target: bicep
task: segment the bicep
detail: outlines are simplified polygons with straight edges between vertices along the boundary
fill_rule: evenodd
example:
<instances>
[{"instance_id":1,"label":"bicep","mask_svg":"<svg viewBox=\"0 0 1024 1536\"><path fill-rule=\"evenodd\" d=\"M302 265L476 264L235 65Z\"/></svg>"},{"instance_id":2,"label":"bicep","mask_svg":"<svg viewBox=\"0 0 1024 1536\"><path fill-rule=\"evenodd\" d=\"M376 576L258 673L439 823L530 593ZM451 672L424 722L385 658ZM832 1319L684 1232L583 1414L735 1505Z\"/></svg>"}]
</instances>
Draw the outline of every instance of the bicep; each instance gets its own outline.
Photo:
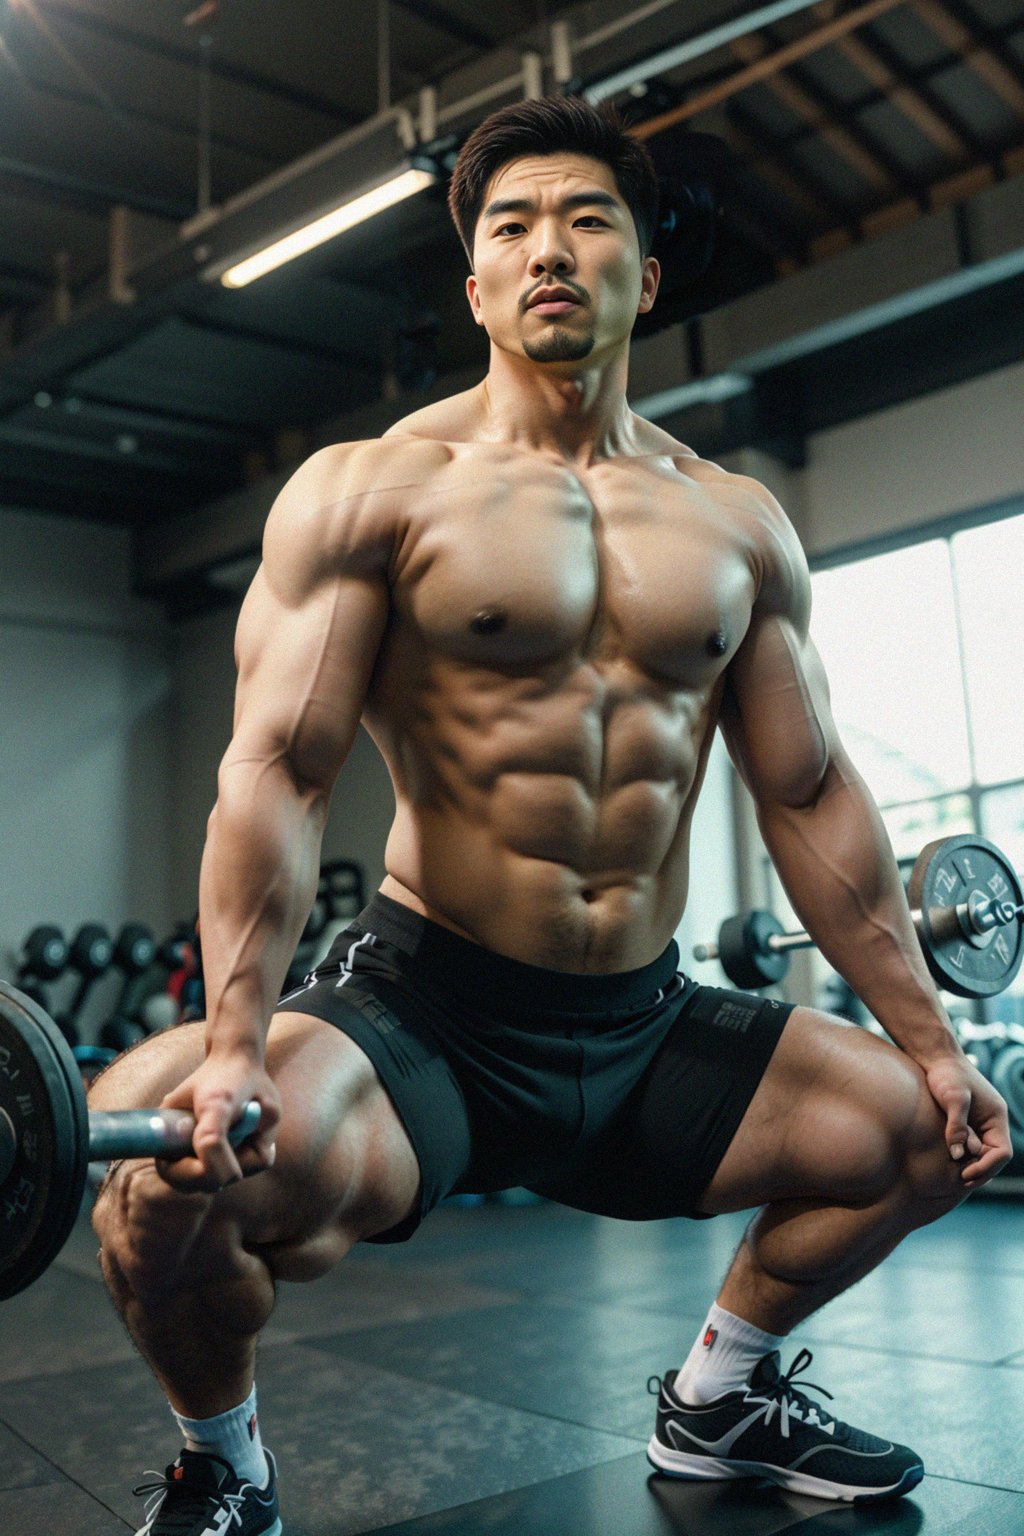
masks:
<instances>
[{"instance_id":1,"label":"bicep","mask_svg":"<svg viewBox=\"0 0 1024 1536\"><path fill-rule=\"evenodd\" d=\"M757 616L729 669L720 720L723 737L738 771L757 802L798 807L810 804L823 783L829 767L842 750L832 713L827 679L822 661L811 639L789 616L772 613Z\"/></svg>"},{"instance_id":2,"label":"bicep","mask_svg":"<svg viewBox=\"0 0 1024 1536\"><path fill-rule=\"evenodd\" d=\"M262 566L244 602L236 636L238 673L233 738L223 766L244 761L284 760L301 783L329 788L343 764L354 738L388 618L389 594L384 577L336 574L318 582L297 601L285 601Z\"/></svg>"},{"instance_id":3,"label":"bicep","mask_svg":"<svg viewBox=\"0 0 1024 1536\"><path fill-rule=\"evenodd\" d=\"M346 495L345 455L324 453L307 462L280 495L271 512L264 535L263 560L243 604L236 633L235 654L238 672L233 739L223 766L244 761L284 761L300 784L329 789L348 754L358 725L390 611L388 561L392 549L390 515L379 494L369 491Z\"/></svg>"}]
</instances>

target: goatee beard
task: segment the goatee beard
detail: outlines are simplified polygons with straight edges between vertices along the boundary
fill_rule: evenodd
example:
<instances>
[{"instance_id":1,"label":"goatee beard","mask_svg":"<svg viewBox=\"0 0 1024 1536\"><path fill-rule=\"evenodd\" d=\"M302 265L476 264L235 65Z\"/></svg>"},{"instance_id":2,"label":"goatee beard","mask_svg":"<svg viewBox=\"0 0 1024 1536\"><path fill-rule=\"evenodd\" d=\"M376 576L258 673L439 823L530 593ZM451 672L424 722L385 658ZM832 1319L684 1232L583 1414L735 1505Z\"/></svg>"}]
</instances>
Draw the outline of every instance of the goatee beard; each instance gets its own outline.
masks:
<instances>
[{"instance_id":1,"label":"goatee beard","mask_svg":"<svg viewBox=\"0 0 1024 1536\"><path fill-rule=\"evenodd\" d=\"M594 336L592 332L581 335L555 325L540 338L523 343L525 355L532 361L545 362L578 361L587 357L594 347Z\"/></svg>"}]
</instances>

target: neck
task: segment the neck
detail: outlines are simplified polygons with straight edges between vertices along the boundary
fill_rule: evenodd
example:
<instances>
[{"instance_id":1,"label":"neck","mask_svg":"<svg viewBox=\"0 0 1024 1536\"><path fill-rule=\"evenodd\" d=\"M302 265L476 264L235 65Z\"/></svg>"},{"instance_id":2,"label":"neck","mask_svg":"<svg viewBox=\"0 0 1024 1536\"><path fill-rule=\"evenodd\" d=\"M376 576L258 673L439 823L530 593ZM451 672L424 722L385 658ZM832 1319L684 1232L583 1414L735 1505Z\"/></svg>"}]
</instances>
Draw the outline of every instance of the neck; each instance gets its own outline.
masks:
<instances>
[{"instance_id":1,"label":"neck","mask_svg":"<svg viewBox=\"0 0 1024 1536\"><path fill-rule=\"evenodd\" d=\"M624 349L609 360L583 363L540 363L502 351L492 344L489 372L479 387L483 413L482 435L491 441L514 443L551 452L582 466L601 460L637 451L636 421L626 402L628 352Z\"/></svg>"}]
</instances>

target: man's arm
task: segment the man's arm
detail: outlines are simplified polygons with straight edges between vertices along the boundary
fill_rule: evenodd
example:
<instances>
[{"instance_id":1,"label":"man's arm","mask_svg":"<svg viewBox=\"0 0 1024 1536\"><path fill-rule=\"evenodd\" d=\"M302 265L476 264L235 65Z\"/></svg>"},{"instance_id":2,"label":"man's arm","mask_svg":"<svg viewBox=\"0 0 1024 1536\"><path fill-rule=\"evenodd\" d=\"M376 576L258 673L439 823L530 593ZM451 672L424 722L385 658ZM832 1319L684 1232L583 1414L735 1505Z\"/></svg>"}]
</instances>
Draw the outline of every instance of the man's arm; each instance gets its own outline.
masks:
<instances>
[{"instance_id":1,"label":"man's arm","mask_svg":"<svg viewBox=\"0 0 1024 1536\"><path fill-rule=\"evenodd\" d=\"M200 879L200 913L207 1006L207 1060L199 1073L165 1102L193 1110L198 1121L194 1145L207 1148L202 1175L209 1182L238 1177L235 1159L223 1136L244 1097L256 1094L264 1103L265 1151L272 1145L274 1095L263 1070L263 1052L272 1011L316 894L322 836L333 784L351 748L389 615L388 569L395 533L394 497L379 485L379 460L395 454L375 443L334 446L311 457L288 482L271 510L264 534L263 561L241 608L235 647L238 677L233 737L219 769L217 802L210 817ZM173 1183L188 1185L200 1172L188 1159L173 1170Z\"/></svg>"},{"instance_id":2,"label":"man's arm","mask_svg":"<svg viewBox=\"0 0 1024 1536\"><path fill-rule=\"evenodd\" d=\"M810 584L806 561L790 523L764 491L765 569L750 628L729 668L720 724L730 755L755 802L759 828L796 913L827 960L846 979L897 1044L924 1067L933 1094L950 1116L946 1135L952 1149L966 1142L972 1153L978 1143L967 1132L967 1121L984 1132L1006 1110L993 1089L967 1065L921 951L889 838L874 800L842 745L831 712L828 686L821 660L809 637ZM992 1161L985 1152L981 1173L994 1172L1010 1151L1005 1125L992 1129Z\"/></svg>"}]
</instances>

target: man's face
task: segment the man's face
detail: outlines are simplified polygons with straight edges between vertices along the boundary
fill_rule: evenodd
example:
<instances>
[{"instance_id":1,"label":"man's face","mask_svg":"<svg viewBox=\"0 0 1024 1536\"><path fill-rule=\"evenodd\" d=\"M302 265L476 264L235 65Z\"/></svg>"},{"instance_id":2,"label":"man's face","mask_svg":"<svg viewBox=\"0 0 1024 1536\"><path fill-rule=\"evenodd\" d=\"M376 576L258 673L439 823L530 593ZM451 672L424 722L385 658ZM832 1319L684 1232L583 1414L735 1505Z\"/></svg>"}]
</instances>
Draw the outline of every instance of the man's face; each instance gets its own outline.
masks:
<instances>
[{"instance_id":1,"label":"man's face","mask_svg":"<svg viewBox=\"0 0 1024 1536\"><path fill-rule=\"evenodd\" d=\"M476 322L485 328L494 346L537 362L580 362L621 346L631 332L637 314L650 310L657 288L659 268L654 258L641 259L635 225L608 165L580 154L528 155L505 164L491 178L474 234L474 273L467 279L467 292ZM567 299L545 304L536 301L555 288L567 290Z\"/></svg>"}]
</instances>

